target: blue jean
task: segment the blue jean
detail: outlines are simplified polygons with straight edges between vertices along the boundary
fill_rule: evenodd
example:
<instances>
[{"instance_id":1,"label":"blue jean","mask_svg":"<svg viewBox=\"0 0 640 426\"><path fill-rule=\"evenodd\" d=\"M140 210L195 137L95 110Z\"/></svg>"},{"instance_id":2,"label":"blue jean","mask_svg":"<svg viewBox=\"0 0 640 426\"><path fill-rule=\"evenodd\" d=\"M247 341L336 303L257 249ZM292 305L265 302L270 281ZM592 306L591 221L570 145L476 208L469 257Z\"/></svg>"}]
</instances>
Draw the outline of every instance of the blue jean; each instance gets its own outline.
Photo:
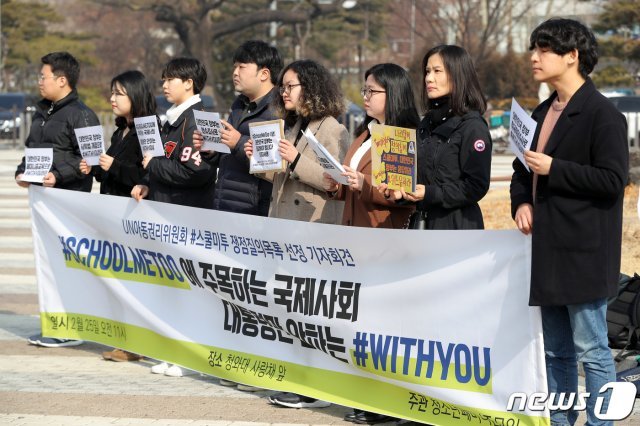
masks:
<instances>
[{"instance_id":1,"label":"blue jean","mask_svg":"<svg viewBox=\"0 0 640 426\"><path fill-rule=\"evenodd\" d=\"M578 360L584 364L586 391L591 394L587 401L587 425L612 425L612 421L603 421L594 416L594 407L601 387L605 384L616 380L615 369L612 355L608 345L606 317L607 300L603 298L592 302L574 305L541 307L548 387L551 394L578 392ZM551 412L551 426L572 425L577 421L578 414L574 409L562 410L558 409ZM606 412L611 391L602 395L605 399L601 411Z\"/></svg>"}]
</instances>

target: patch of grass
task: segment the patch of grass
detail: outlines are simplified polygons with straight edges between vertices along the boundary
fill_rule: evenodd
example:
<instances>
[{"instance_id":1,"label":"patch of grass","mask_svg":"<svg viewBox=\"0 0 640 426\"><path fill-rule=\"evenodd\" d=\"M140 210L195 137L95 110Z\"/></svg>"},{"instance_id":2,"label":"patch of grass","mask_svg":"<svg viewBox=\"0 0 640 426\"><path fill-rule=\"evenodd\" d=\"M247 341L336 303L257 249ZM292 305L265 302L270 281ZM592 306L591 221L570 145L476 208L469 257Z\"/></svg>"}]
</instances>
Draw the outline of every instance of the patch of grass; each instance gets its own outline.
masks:
<instances>
[{"instance_id":1,"label":"patch of grass","mask_svg":"<svg viewBox=\"0 0 640 426\"><path fill-rule=\"evenodd\" d=\"M621 272L631 275L635 272L640 273L640 220L637 207L638 203L638 195L639 187L631 183L625 190L623 221ZM509 192L508 188L491 189L480 203L484 218L486 229L515 229L515 223L511 218Z\"/></svg>"}]
</instances>

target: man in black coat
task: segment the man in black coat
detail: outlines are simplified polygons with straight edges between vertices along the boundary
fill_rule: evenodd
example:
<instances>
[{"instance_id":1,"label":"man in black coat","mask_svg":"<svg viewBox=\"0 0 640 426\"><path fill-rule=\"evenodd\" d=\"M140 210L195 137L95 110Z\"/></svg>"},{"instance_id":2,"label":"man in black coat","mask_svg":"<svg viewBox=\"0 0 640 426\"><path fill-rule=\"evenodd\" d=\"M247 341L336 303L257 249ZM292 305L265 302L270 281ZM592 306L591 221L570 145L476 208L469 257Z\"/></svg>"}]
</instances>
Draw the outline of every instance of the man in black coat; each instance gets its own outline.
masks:
<instances>
[{"instance_id":1,"label":"man in black coat","mask_svg":"<svg viewBox=\"0 0 640 426\"><path fill-rule=\"evenodd\" d=\"M99 121L95 113L79 99L76 87L80 72L80 65L74 57L67 52L53 52L41 57L42 65L38 81L40 93L43 98L38 104L25 145L29 148L53 148L53 162L50 170L44 178L42 186L87 192L91 192L93 177L80 172L79 165L82 158L76 138L74 129L99 125ZM30 344L48 347L64 347L82 344L82 340L61 339L46 337L39 334L28 338ZM23 187L29 187L29 182L21 181L26 166L24 156L15 173L16 182Z\"/></svg>"},{"instance_id":2,"label":"man in black coat","mask_svg":"<svg viewBox=\"0 0 640 426\"><path fill-rule=\"evenodd\" d=\"M261 41L246 41L236 51L233 59L234 63L233 82L236 91L240 93L232 105L228 121L222 121L221 141L230 147L231 153L221 154L215 193L214 208L219 210L265 216L268 214L272 188L272 183L249 174L249 161L244 152L244 145L250 137L249 123L276 119L270 107L272 97L277 95L274 86L283 64L277 49Z\"/></svg>"},{"instance_id":3,"label":"man in black coat","mask_svg":"<svg viewBox=\"0 0 640 426\"><path fill-rule=\"evenodd\" d=\"M76 87L80 72L80 65L74 57L67 52L53 52L41 57L42 66L38 80L40 93L43 98L37 105L27 139L25 144L27 148L53 148L53 161L50 172L43 179L43 186L91 192L93 178L80 172L79 165L82 158L76 138L74 129L99 125L99 121L95 113L79 99ZM26 165L24 156L15 173L16 182L23 187L28 187L29 183L21 180Z\"/></svg>"},{"instance_id":4,"label":"man in black coat","mask_svg":"<svg viewBox=\"0 0 640 426\"><path fill-rule=\"evenodd\" d=\"M549 84L555 90L550 98L537 107L532 116L538 123L531 151L524 152L529 171L516 158L511 186L512 214L519 229L525 234L532 234L532 260L530 304L541 307L549 392L554 395L578 392L577 360L583 363L587 390L591 395L587 400L587 425L612 424L601 416L607 409L610 393L599 394L602 385L616 380L614 365L608 345L606 318L607 298L616 294L621 254L623 196L628 174L628 144L625 118L597 89L588 77L597 62L597 43L591 31L579 22L567 19L550 19L536 28L530 38L531 59L534 78L537 82ZM551 410L551 422L558 425L574 424L578 414L571 408ZM601 412L595 412L596 398L605 396Z\"/></svg>"}]
</instances>

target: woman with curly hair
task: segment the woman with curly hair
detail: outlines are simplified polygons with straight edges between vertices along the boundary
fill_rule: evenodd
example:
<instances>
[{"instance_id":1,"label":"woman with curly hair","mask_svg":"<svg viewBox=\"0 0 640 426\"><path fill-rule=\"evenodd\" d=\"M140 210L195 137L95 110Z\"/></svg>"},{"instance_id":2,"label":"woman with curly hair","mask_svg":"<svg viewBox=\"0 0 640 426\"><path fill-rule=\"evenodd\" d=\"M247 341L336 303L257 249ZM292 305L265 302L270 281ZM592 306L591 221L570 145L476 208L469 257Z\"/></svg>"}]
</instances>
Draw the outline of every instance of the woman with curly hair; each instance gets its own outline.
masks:
<instances>
[{"instance_id":1,"label":"woman with curly hair","mask_svg":"<svg viewBox=\"0 0 640 426\"><path fill-rule=\"evenodd\" d=\"M282 157L287 163L286 171L273 174L273 186L269 217L334 224L340 223L344 202L329 199L323 187L323 169L304 134L304 130L310 130L316 138L338 161L342 161L349 145L349 134L345 127L335 119L344 112L344 99L339 87L326 68L313 60L300 60L292 63L283 69L278 80L278 84L280 96L274 98L273 106L276 114L285 120L285 139L280 140L279 151ZM247 155L252 155L253 149L251 143L247 143L244 148Z\"/></svg>"},{"instance_id":2,"label":"woman with curly hair","mask_svg":"<svg viewBox=\"0 0 640 426\"><path fill-rule=\"evenodd\" d=\"M288 65L281 72L277 84L281 96L275 97L272 105L277 115L285 120L285 139L280 140L279 151L283 159L287 161L286 171L264 176L273 176L273 186L269 217L322 223L339 224L341 220L344 202L329 199L327 193L323 188L323 169L304 135L306 129L310 130L316 138L338 161L342 161L349 145L349 132L336 119L345 110L343 96L339 87L326 68L312 60L299 60ZM293 393L283 392L271 396L269 400L272 404L294 408L321 408L329 406L328 402ZM252 143L246 143L244 149L248 157L253 153Z\"/></svg>"}]
</instances>

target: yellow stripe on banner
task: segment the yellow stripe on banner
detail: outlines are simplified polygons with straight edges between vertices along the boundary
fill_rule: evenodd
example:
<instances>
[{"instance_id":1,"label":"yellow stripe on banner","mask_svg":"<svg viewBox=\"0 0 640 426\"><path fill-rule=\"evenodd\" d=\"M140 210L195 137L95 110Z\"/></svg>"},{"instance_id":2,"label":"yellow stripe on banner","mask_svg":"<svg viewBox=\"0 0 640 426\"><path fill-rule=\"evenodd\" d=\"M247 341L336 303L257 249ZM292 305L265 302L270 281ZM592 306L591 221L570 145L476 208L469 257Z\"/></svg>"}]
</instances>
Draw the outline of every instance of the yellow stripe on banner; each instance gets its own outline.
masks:
<instances>
[{"instance_id":1,"label":"yellow stripe on banner","mask_svg":"<svg viewBox=\"0 0 640 426\"><path fill-rule=\"evenodd\" d=\"M185 279L181 282L176 278L171 279L165 274L161 276L156 266L150 265L147 266L148 270L147 274L128 272L124 270L116 271L109 269L94 268L83 264L71 258L65 261L65 265L69 268L77 269L87 271L96 276L121 280L125 280L139 282L149 284L161 285L173 288L191 290L189 283ZM133 262L126 262L130 270L134 267Z\"/></svg>"},{"instance_id":2,"label":"yellow stripe on banner","mask_svg":"<svg viewBox=\"0 0 640 426\"><path fill-rule=\"evenodd\" d=\"M152 358L177 364L202 373L245 384L268 389L295 392L346 406L359 408L419 422L448 426L467 426L471 424L511 426L550 426L549 418L473 408L454 404L406 389L398 385L362 376L321 369L218 347L171 339L145 328L103 318L73 313L41 312L42 334L51 337L88 340L119 348Z\"/></svg>"}]
</instances>

